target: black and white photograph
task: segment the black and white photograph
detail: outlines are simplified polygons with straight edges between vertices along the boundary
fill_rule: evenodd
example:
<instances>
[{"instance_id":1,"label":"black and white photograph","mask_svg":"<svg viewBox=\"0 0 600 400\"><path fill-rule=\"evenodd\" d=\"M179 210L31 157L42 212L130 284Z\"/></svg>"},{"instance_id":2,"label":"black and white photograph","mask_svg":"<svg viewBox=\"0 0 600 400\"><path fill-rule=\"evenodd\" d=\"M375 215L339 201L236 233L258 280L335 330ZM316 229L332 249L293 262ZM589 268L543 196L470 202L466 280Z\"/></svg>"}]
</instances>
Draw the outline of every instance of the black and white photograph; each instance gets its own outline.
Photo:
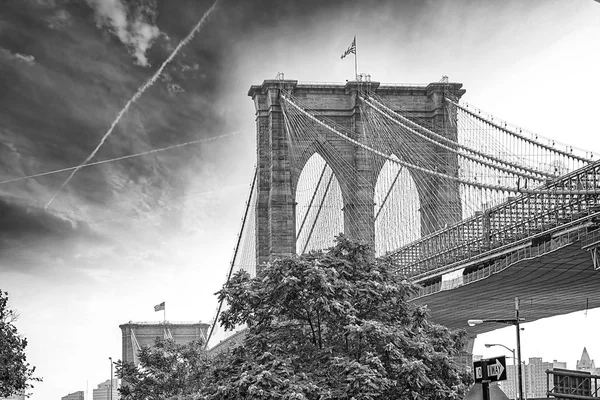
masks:
<instances>
[{"instance_id":1,"label":"black and white photograph","mask_svg":"<svg viewBox=\"0 0 600 400\"><path fill-rule=\"evenodd\" d=\"M0 0L0 400L231 400L235 399L374 400L524 400L528 399L591 400L600 398L600 99L600 0Z\"/></svg>"}]
</instances>

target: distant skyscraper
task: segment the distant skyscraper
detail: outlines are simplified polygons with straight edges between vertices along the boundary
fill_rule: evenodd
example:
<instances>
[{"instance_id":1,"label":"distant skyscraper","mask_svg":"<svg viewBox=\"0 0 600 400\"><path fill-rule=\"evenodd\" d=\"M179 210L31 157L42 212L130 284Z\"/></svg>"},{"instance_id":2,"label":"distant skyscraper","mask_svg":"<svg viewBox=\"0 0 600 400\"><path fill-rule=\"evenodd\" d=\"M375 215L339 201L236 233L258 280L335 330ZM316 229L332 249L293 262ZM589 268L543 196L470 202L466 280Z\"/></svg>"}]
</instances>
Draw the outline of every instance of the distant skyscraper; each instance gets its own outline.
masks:
<instances>
[{"instance_id":1,"label":"distant skyscraper","mask_svg":"<svg viewBox=\"0 0 600 400\"><path fill-rule=\"evenodd\" d=\"M99 384L97 389L93 389L93 400L111 400L110 392L110 380L106 380L106 381ZM113 379L112 390L112 400L119 400L119 395L118 391L119 385L119 379Z\"/></svg>"},{"instance_id":2,"label":"distant skyscraper","mask_svg":"<svg viewBox=\"0 0 600 400\"><path fill-rule=\"evenodd\" d=\"M82 391L76 391L61 398L61 400L84 400L84 392Z\"/></svg>"}]
</instances>

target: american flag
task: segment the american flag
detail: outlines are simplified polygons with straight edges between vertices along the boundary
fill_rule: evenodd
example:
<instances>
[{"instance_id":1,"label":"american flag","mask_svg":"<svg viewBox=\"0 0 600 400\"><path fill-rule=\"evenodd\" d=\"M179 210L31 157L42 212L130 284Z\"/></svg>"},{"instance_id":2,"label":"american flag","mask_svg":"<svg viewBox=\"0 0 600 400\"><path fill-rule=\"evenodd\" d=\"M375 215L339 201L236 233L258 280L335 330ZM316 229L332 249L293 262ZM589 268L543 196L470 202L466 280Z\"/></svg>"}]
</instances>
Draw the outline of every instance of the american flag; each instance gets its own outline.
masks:
<instances>
[{"instance_id":1,"label":"american flag","mask_svg":"<svg viewBox=\"0 0 600 400\"><path fill-rule=\"evenodd\" d=\"M154 311L157 312L155 311L165 310L165 303L163 300L163 302L159 304L154 306Z\"/></svg>"},{"instance_id":2,"label":"american flag","mask_svg":"<svg viewBox=\"0 0 600 400\"><path fill-rule=\"evenodd\" d=\"M354 37L353 41L349 48L341 55L341 59L342 59L348 55L351 54L356 54L356 37Z\"/></svg>"}]
</instances>

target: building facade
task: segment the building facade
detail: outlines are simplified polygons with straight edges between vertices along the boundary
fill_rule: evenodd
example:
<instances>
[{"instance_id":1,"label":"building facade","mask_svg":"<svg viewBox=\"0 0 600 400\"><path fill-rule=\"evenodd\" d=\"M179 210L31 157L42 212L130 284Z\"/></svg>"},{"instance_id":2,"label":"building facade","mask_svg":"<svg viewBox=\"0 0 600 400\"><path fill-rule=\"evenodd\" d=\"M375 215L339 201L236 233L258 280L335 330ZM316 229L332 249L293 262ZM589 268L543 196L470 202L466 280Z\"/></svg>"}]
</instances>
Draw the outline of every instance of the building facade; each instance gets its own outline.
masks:
<instances>
[{"instance_id":1,"label":"building facade","mask_svg":"<svg viewBox=\"0 0 600 400\"><path fill-rule=\"evenodd\" d=\"M142 347L151 347L155 345L157 339L172 339L179 344L186 344L193 341L206 340L209 324L198 322L190 322L172 323L167 321L166 323L150 322L129 322L119 326L122 332L122 361L138 364L137 354Z\"/></svg>"},{"instance_id":2,"label":"building facade","mask_svg":"<svg viewBox=\"0 0 600 400\"><path fill-rule=\"evenodd\" d=\"M547 390L547 379L546 370L550 370L557 368L566 369L566 362L560 362L555 360L552 362L546 362L538 357L529 358L529 364L524 363L522 371L523 389L523 394L526 399L537 398L545 398ZM510 399L518 399L518 372L515 365L507 365L507 380L499 382L499 386Z\"/></svg>"},{"instance_id":3,"label":"building facade","mask_svg":"<svg viewBox=\"0 0 600 400\"><path fill-rule=\"evenodd\" d=\"M98 388L93 390L93 400L117 400L120 398L118 393L119 383L119 379L112 379L112 397L111 394L111 381L107 380L99 384L98 383Z\"/></svg>"},{"instance_id":4,"label":"building facade","mask_svg":"<svg viewBox=\"0 0 600 400\"><path fill-rule=\"evenodd\" d=\"M84 392L82 391L77 391L72 393L71 393L61 398L61 400L84 400Z\"/></svg>"},{"instance_id":5,"label":"building facade","mask_svg":"<svg viewBox=\"0 0 600 400\"><path fill-rule=\"evenodd\" d=\"M588 372L594 375L600 375L600 368L596 368L594 360L591 359L587 351L586 347L584 347L581 358L577 361L576 366L576 370L581 371Z\"/></svg>"},{"instance_id":6,"label":"building facade","mask_svg":"<svg viewBox=\"0 0 600 400\"><path fill-rule=\"evenodd\" d=\"M589 373L593 375L600 375L600 368L596 368L594 360L591 359L587 351L586 347L584 347L581 358L577 361L576 366L576 370ZM592 390L597 393L599 388L593 385L597 381L592 381Z\"/></svg>"}]
</instances>

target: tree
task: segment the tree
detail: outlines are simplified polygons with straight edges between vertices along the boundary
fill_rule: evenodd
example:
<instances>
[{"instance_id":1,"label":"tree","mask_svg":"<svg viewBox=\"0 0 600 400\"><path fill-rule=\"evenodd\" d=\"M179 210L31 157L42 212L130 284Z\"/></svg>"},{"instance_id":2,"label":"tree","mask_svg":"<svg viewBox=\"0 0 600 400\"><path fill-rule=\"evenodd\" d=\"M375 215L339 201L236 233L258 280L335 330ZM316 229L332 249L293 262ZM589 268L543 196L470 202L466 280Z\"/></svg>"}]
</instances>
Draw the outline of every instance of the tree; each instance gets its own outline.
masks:
<instances>
[{"instance_id":1,"label":"tree","mask_svg":"<svg viewBox=\"0 0 600 400\"><path fill-rule=\"evenodd\" d=\"M119 389L122 400L162 400L171 398L184 399L190 399L202 390L210 361L203 349L203 341L195 341L184 345L175 343L172 339L158 339L154 347L143 347L138 354L139 360L139 365L119 360L116 364L117 376L123 380L123 384Z\"/></svg>"},{"instance_id":2,"label":"tree","mask_svg":"<svg viewBox=\"0 0 600 400\"><path fill-rule=\"evenodd\" d=\"M30 382L41 381L41 378L34 377L35 367L31 366L26 360L25 349L27 345L27 339L20 335L13 323L17 319L18 315L16 312L8 307L8 293L0 290L0 397L9 397L15 394L25 393L34 386Z\"/></svg>"},{"instance_id":3,"label":"tree","mask_svg":"<svg viewBox=\"0 0 600 400\"><path fill-rule=\"evenodd\" d=\"M245 324L248 328L244 343L225 354L212 367L210 375L200 397L215 399L430 399L456 399L463 396L471 378L453 359L463 347L466 333L462 331L453 332L429 320L427 308L408 301L418 287L404 279L391 258L376 259L370 247L347 239L342 235L336 239L336 245L327 251L278 260L260 270L254 279L244 272L236 273L218 294L220 299L228 302L230 308L221 314L220 322L226 329Z\"/></svg>"}]
</instances>

